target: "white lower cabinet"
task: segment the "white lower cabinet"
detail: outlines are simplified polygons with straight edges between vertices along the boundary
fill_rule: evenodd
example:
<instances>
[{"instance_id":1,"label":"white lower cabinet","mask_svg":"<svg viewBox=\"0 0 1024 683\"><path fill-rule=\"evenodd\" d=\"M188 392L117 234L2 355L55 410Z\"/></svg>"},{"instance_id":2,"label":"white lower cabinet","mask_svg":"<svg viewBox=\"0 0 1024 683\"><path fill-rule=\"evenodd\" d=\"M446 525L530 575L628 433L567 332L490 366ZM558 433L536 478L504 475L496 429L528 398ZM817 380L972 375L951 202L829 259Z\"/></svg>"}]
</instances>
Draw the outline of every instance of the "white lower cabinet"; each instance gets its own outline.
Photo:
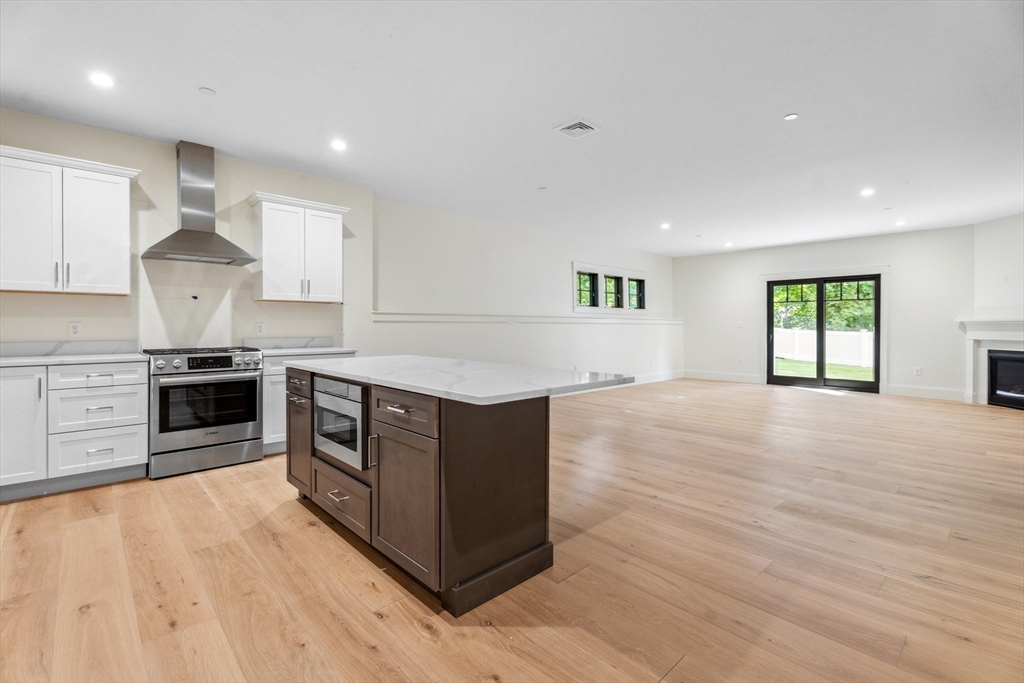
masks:
<instances>
[{"instance_id":1,"label":"white lower cabinet","mask_svg":"<svg viewBox=\"0 0 1024 683\"><path fill-rule=\"evenodd\" d=\"M148 385L137 384L124 386L61 390L49 392L49 433L52 434L91 429L139 424L146 421L148 416Z\"/></svg>"},{"instance_id":2,"label":"white lower cabinet","mask_svg":"<svg viewBox=\"0 0 1024 683\"><path fill-rule=\"evenodd\" d=\"M51 434L49 438L49 459L48 476L52 478L100 470L143 464L148 461L148 427L144 424L130 426L89 430L60 434Z\"/></svg>"},{"instance_id":3,"label":"white lower cabinet","mask_svg":"<svg viewBox=\"0 0 1024 683\"><path fill-rule=\"evenodd\" d=\"M0 369L0 486L34 481L47 478L47 428L46 389L46 367L40 366Z\"/></svg>"},{"instance_id":4,"label":"white lower cabinet","mask_svg":"<svg viewBox=\"0 0 1024 683\"><path fill-rule=\"evenodd\" d=\"M286 433L286 414L287 410L286 397L286 374L265 375L263 385L263 431L264 453L273 453L280 452L285 449Z\"/></svg>"}]
</instances>

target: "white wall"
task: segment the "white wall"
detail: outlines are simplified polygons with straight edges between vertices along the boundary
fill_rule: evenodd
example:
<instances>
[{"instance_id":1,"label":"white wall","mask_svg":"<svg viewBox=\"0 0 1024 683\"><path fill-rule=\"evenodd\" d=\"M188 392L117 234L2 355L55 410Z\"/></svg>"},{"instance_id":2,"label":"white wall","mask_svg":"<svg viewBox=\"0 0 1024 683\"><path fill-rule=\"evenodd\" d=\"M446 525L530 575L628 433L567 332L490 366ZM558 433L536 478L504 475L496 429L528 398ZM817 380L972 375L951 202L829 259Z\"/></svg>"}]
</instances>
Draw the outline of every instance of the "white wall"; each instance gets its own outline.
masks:
<instances>
[{"instance_id":1,"label":"white wall","mask_svg":"<svg viewBox=\"0 0 1024 683\"><path fill-rule=\"evenodd\" d=\"M763 383L766 363L766 281L797 273L840 275L872 274L877 266L885 266L881 288L883 363L880 373L889 393L962 400L965 379L963 357L964 335L954 320L971 314L974 304L974 229L968 226L674 259L675 316L686 319L685 376ZM914 376L914 367L921 367L921 376Z\"/></svg>"},{"instance_id":2,"label":"white wall","mask_svg":"<svg viewBox=\"0 0 1024 683\"><path fill-rule=\"evenodd\" d=\"M1024 213L975 225L974 231L974 317L981 317L1024 319Z\"/></svg>"},{"instance_id":3,"label":"white wall","mask_svg":"<svg viewBox=\"0 0 1024 683\"><path fill-rule=\"evenodd\" d=\"M682 367L682 325L672 319L672 260L667 257L590 242L582 238L549 234L379 198L374 203L376 283L376 307L367 287L374 284L369 272L356 281L360 299L346 298L345 344L375 349L377 353L412 353L638 375L639 382L679 375ZM644 315L583 315L572 312L573 261L643 271L647 280L648 309ZM346 277L346 288L354 281Z\"/></svg>"},{"instance_id":4,"label":"white wall","mask_svg":"<svg viewBox=\"0 0 1024 683\"><path fill-rule=\"evenodd\" d=\"M237 344L255 335L255 322L265 322L267 337L328 336L367 355L412 353L635 374L643 381L681 374L682 328L672 317L672 262L670 258L531 231L379 199L365 187L216 155L217 231L247 250L252 248L252 212L245 200L255 190L346 206L344 252L345 305L253 301L251 269L179 262L140 260L138 254L177 228L175 145L0 108L0 144L142 169L138 183L132 185L132 295L127 297L0 292L0 342L68 340L68 322L83 322L83 340L139 339L144 347ZM572 315L572 261L644 270L648 279L648 313L628 319ZM378 309L403 315L377 314Z\"/></svg>"},{"instance_id":5,"label":"white wall","mask_svg":"<svg viewBox=\"0 0 1024 683\"><path fill-rule=\"evenodd\" d=\"M1 144L141 169L138 182L132 185L132 293L129 297L0 292L0 342L68 340L68 322L83 322L82 340L139 339L144 347L237 344L255 335L255 322L265 322L267 336L337 336L342 319L342 306L328 304L257 302L252 300L252 274L249 268L138 259L139 254L177 228L176 154L174 145L0 108L0 140ZM372 191L358 186L216 155L217 231L249 251L252 246L252 212L245 200L255 190L351 207L345 218L347 244L359 238L370 242L372 227Z\"/></svg>"}]
</instances>

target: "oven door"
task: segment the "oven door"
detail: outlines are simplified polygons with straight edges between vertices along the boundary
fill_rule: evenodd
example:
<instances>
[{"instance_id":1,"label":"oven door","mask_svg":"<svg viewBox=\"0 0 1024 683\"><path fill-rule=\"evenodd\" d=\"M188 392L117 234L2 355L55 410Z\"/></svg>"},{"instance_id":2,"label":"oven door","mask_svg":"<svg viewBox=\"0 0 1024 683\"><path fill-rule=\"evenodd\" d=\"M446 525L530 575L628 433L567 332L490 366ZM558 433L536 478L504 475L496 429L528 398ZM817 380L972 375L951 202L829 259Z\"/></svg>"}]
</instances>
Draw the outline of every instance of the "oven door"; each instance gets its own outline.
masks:
<instances>
[{"instance_id":1,"label":"oven door","mask_svg":"<svg viewBox=\"0 0 1024 683\"><path fill-rule=\"evenodd\" d=\"M367 469L363 439L363 404L321 392L314 392L314 447L327 455L360 471Z\"/></svg>"},{"instance_id":2,"label":"oven door","mask_svg":"<svg viewBox=\"0 0 1024 683\"><path fill-rule=\"evenodd\" d=\"M262 437L262 371L209 373L151 378L150 452L155 453L254 439Z\"/></svg>"}]
</instances>

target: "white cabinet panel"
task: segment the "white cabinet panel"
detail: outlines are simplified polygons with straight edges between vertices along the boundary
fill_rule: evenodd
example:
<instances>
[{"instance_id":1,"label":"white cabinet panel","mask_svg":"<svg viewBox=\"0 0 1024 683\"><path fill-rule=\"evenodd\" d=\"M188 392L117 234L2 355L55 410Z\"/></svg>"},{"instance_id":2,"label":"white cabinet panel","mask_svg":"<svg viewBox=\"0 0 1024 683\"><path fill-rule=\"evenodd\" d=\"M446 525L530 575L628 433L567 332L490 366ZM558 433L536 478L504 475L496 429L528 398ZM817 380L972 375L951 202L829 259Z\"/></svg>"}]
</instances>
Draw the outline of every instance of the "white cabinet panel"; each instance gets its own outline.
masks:
<instances>
[{"instance_id":1,"label":"white cabinet panel","mask_svg":"<svg viewBox=\"0 0 1024 683\"><path fill-rule=\"evenodd\" d=\"M39 366L0 369L0 485L16 484L47 478L46 404L44 398L46 391L46 368Z\"/></svg>"},{"instance_id":2,"label":"white cabinet panel","mask_svg":"<svg viewBox=\"0 0 1024 683\"><path fill-rule=\"evenodd\" d=\"M143 464L148 463L148 429L145 424L126 427L119 427L53 435L49 437L49 457L48 476L51 478L93 471Z\"/></svg>"},{"instance_id":3,"label":"white cabinet panel","mask_svg":"<svg viewBox=\"0 0 1024 683\"><path fill-rule=\"evenodd\" d=\"M297 207L264 202L257 210L259 217L255 231L259 236L255 241L260 273L256 280L262 283L256 298L276 300L302 300L304 296L304 210Z\"/></svg>"},{"instance_id":4,"label":"white cabinet panel","mask_svg":"<svg viewBox=\"0 0 1024 683\"><path fill-rule=\"evenodd\" d=\"M49 433L52 434L91 429L122 426L147 422L148 414L148 386L139 384L125 386L73 389L50 391L48 399Z\"/></svg>"},{"instance_id":5,"label":"white cabinet panel","mask_svg":"<svg viewBox=\"0 0 1024 683\"><path fill-rule=\"evenodd\" d=\"M28 291L60 291L62 287L62 167L24 160L2 157L0 161L0 275L0 289Z\"/></svg>"},{"instance_id":6,"label":"white cabinet panel","mask_svg":"<svg viewBox=\"0 0 1024 683\"><path fill-rule=\"evenodd\" d=\"M343 226L342 215L335 213L305 209L305 260L306 300L316 302L341 303L343 275L342 250Z\"/></svg>"},{"instance_id":7,"label":"white cabinet panel","mask_svg":"<svg viewBox=\"0 0 1024 683\"><path fill-rule=\"evenodd\" d=\"M50 389L63 389L141 384L148 384L148 362L132 362L130 363L109 363L55 366L48 367Z\"/></svg>"},{"instance_id":8,"label":"white cabinet panel","mask_svg":"<svg viewBox=\"0 0 1024 683\"><path fill-rule=\"evenodd\" d=\"M276 453L285 451L287 406L286 397L286 375L282 374L264 375L263 382L263 440L264 454Z\"/></svg>"},{"instance_id":9,"label":"white cabinet panel","mask_svg":"<svg viewBox=\"0 0 1024 683\"><path fill-rule=\"evenodd\" d=\"M107 294L130 294L130 183L129 178L65 167L63 171L64 206L63 210L64 268L65 290L69 292Z\"/></svg>"}]
</instances>

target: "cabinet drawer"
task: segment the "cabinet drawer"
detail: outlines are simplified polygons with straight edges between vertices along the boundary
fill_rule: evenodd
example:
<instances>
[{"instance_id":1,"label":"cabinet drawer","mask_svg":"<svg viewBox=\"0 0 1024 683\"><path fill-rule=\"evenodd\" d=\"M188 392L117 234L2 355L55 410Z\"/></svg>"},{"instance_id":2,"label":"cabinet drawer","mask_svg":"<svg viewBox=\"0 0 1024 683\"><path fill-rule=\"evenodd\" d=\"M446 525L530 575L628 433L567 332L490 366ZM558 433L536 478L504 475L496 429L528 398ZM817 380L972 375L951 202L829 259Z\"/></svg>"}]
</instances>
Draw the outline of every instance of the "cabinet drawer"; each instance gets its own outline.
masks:
<instances>
[{"instance_id":1,"label":"cabinet drawer","mask_svg":"<svg viewBox=\"0 0 1024 683\"><path fill-rule=\"evenodd\" d=\"M389 388L374 386L372 390L371 403L371 419L385 423L435 439L439 437L438 420L438 398Z\"/></svg>"},{"instance_id":2,"label":"cabinet drawer","mask_svg":"<svg viewBox=\"0 0 1024 683\"><path fill-rule=\"evenodd\" d=\"M312 398L312 382L311 373L304 371L288 368L287 375L286 388L288 392L307 398Z\"/></svg>"},{"instance_id":3,"label":"cabinet drawer","mask_svg":"<svg viewBox=\"0 0 1024 683\"><path fill-rule=\"evenodd\" d=\"M81 365L49 366L48 371L48 388L52 390L57 389L65 389L142 384L148 383L148 362L133 362L131 363L108 363Z\"/></svg>"},{"instance_id":4,"label":"cabinet drawer","mask_svg":"<svg viewBox=\"0 0 1024 683\"><path fill-rule=\"evenodd\" d=\"M315 458L312 458L312 498L319 506L365 541L371 542L370 529L371 489L347 475Z\"/></svg>"},{"instance_id":5,"label":"cabinet drawer","mask_svg":"<svg viewBox=\"0 0 1024 683\"><path fill-rule=\"evenodd\" d=\"M127 385L126 386L68 389L48 392L48 415L49 433L53 434L84 430L146 423L148 419L148 385Z\"/></svg>"},{"instance_id":6,"label":"cabinet drawer","mask_svg":"<svg viewBox=\"0 0 1024 683\"><path fill-rule=\"evenodd\" d=\"M48 477L52 478L93 471L148 463L148 430L146 425L93 430L66 434L50 435L48 445Z\"/></svg>"}]
</instances>

